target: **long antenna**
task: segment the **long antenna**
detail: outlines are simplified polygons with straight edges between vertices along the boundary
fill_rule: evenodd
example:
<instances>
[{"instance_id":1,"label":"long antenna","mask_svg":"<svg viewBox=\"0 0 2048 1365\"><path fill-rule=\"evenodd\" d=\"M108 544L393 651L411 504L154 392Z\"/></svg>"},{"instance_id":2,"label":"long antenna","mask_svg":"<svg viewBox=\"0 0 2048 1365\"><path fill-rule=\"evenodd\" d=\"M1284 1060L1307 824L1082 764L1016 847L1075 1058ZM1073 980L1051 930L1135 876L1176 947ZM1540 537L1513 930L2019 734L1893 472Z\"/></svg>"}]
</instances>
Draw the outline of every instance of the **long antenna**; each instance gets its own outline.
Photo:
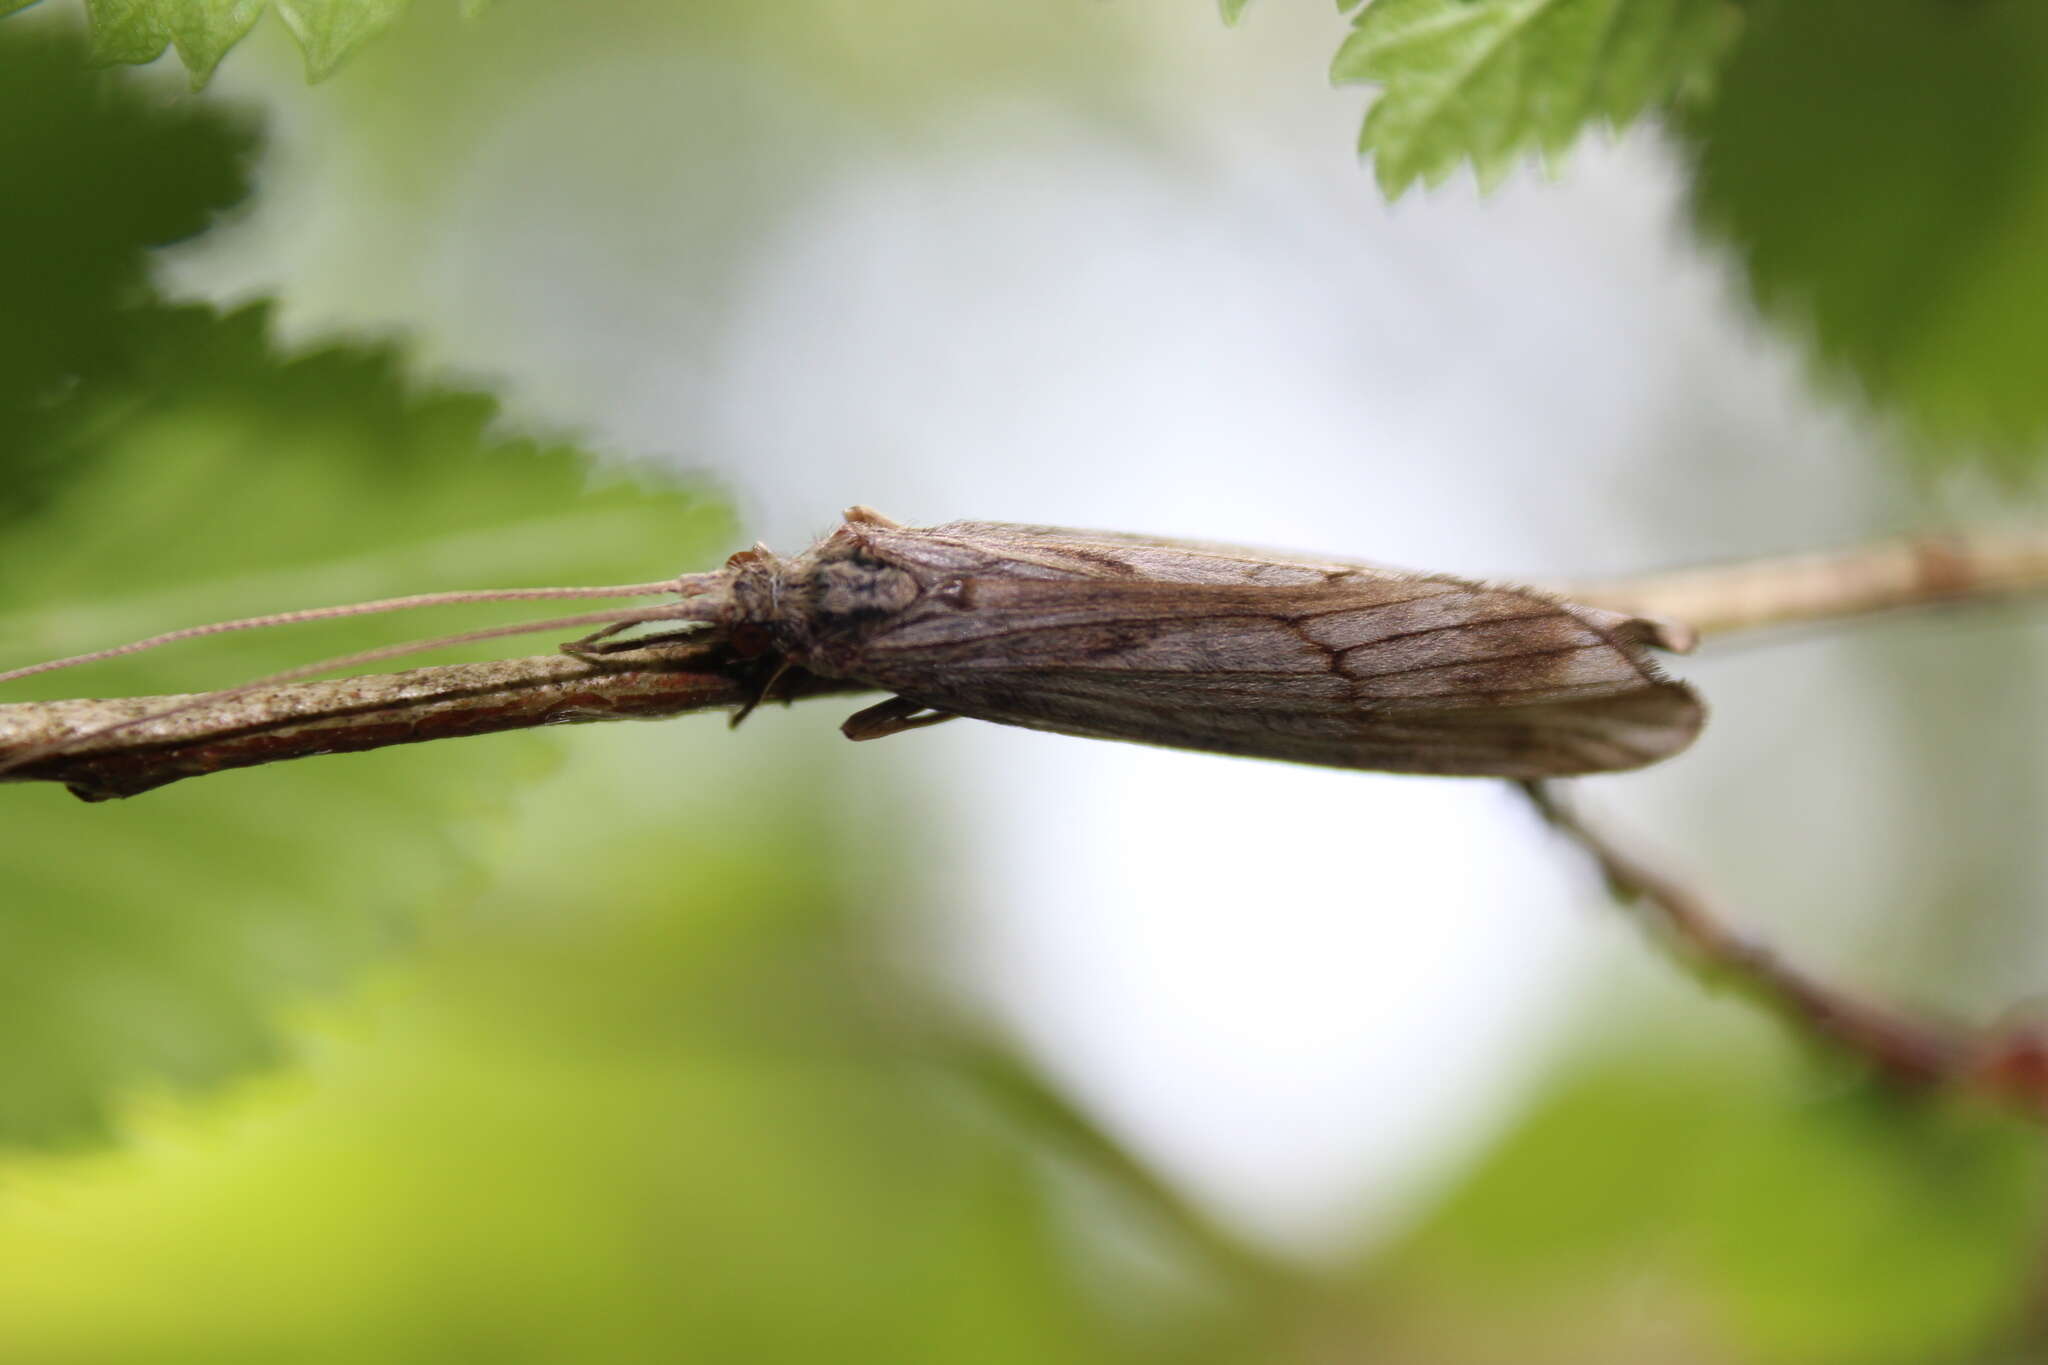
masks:
<instances>
[{"instance_id":1,"label":"long antenna","mask_svg":"<svg viewBox=\"0 0 2048 1365\"><path fill-rule=\"evenodd\" d=\"M500 601L646 596L669 593L691 595L696 581L718 576L698 574L652 583L588 587L553 587L457 591L410 595L350 604L294 610L182 628L124 644L0 672L0 684L56 670L129 655L176 642L232 632L443 605Z\"/></svg>"},{"instance_id":2,"label":"long antenna","mask_svg":"<svg viewBox=\"0 0 2048 1365\"><path fill-rule=\"evenodd\" d=\"M222 690L195 695L177 704L122 721L54 739L22 750L0 763L0 775L94 739L331 670L352 667L441 647L589 625L623 626L661 620L704 621L709 616L684 602L616 611L586 613L396 643L298 666ZM701 574L680 580L687 595L697 595L688 579L711 580L723 577L719 574ZM677 591L673 583L658 590ZM543 593L561 590L523 590ZM566 590L572 594L586 590Z\"/></svg>"}]
</instances>

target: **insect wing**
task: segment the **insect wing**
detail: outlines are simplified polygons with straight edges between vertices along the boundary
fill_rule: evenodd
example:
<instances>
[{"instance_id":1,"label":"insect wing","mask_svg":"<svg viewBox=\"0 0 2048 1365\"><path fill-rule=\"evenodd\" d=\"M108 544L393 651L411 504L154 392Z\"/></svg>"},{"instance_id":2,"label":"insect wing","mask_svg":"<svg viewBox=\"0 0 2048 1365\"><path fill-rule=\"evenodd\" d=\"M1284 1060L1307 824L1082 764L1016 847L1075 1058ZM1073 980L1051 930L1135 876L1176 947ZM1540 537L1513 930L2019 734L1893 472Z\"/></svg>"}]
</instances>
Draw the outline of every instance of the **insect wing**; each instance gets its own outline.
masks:
<instances>
[{"instance_id":1,"label":"insect wing","mask_svg":"<svg viewBox=\"0 0 2048 1365\"><path fill-rule=\"evenodd\" d=\"M1065 733L1343 767L1414 773L1541 778L1634 768L1677 753L1697 735L1705 712L1690 689L1659 674L1628 619L1520 590L1442 578L1309 570L1318 581L1280 586L1124 577L1054 580L1004 575L960 580L945 604L911 612L863 641L859 675L930 707L992 721ZM1188 547L1173 552L1207 557L1215 552Z\"/></svg>"},{"instance_id":2,"label":"insect wing","mask_svg":"<svg viewBox=\"0 0 2048 1365\"><path fill-rule=\"evenodd\" d=\"M1361 561L1211 542L1163 539L1123 533L1003 523L962 521L926 529L897 528L881 534L865 531L864 536L892 558L933 568L991 572L1003 576L1141 578L1160 582L1276 586L1310 585L1341 577L1414 579L1412 572Z\"/></svg>"}]
</instances>

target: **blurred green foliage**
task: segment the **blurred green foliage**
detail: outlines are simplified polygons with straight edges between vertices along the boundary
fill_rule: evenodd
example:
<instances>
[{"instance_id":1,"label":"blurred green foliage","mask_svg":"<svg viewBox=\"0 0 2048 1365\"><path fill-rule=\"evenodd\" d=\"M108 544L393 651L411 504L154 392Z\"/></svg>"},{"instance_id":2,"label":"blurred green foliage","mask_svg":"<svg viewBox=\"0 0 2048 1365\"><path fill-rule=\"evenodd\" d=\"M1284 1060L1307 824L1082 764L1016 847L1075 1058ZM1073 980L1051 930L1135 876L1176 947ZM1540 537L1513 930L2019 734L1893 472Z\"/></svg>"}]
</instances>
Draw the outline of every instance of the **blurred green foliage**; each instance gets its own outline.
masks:
<instances>
[{"instance_id":1,"label":"blurred green foliage","mask_svg":"<svg viewBox=\"0 0 2048 1365\"><path fill-rule=\"evenodd\" d=\"M50 789L0 788L0 1361L1840 1362L2038 1358L2043 1151L2037 1129L2014 1118L1905 1104L1703 1007L1547 1081L1521 1120L1393 1244L1337 1253L1320 1266L1262 1254L1194 1211L1013 1051L961 1026L939 991L905 966L888 849L845 848L832 806L880 799L870 783L846 791L807 753L709 726L592 727L564 747L532 734L323 760L181 784L132 803L86 808ZM494 404L409 380L401 353L360 343L285 353L259 304L226 315L157 299L145 250L200 230L245 192L246 126L209 107L88 73L78 44L26 26L0 28L0 647L11 662L115 641L199 618L427 588L641 577L701 562L733 546L728 516L712 498L594 473L584 452L493 428ZM2031 111L2032 92L2010 83L1961 92L1991 50L2025 46L2035 22L2000 4L1949 5L1953 27L1921 35L1953 105L1915 104L1900 37L1758 4L1719 103L1696 123L1704 206L1749 248L1767 303L1817 307L1824 346L1957 430L1997 420L2023 432L2022 361L1988 355L1981 368L1917 353L1881 305L1879 277L1936 258L1945 233L1967 258L1898 295L1965 355L2037 322L2018 307L2036 283L2020 243L2035 192L1996 111ZM1666 45L1635 51L1630 77L1588 71L1584 32L1525 4L1529 41L1573 37L1551 55L1521 53L1525 75L1573 54L1572 102L1524 107L1529 91L1433 130L1420 179L1475 149L1554 148L1578 118L1618 116L1688 76ZM206 686L390 636L378 623L226 639L38 683L42 696ZM1845 50L1901 81L1891 96L1934 130L1906 130L1892 183L1877 117L1846 75L1800 64ZM1861 124L1807 109L1802 92L1838 79ZM1827 222L1874 215L1827 251Z\"/></svg>"},{"instance_id":2,"label":"blurred green foliage","mask_svg":"<svg viewBox=\"0 0 2048 1365\"><path fill-rule=\"evenodd\" d=\"M90 20L93 60L105 64L150 62L174 46L196 89L205 85L226 52L239 42L267 11L274 8L303 51L308 80L318 81L333 73L356 50L394 23L408 9L411 0L84 0ZM466 13L482 8L478 0L464 0Z\"/></svg>"},{"instance_id":3,"label":"blurred green foliage","mask_svg":"<svg viewBox=\"0 0 2048 1365\"><path fill-rule=\"evenodd\" d=\"M152 301L144 284L144 248L197 229L239 193L249 131L203 107L160 104L133 86L86 71L77 45L13 27L0 32L0 59L15 78L0 84L0 180L32 189L0 221L0 259L24 263L0 321L0 346L10 358L0 399L0 645L16 661L149 633L186 613L206 618L389 594L418 587L595 581L619 570L622 545L654 576L727 546L729 519L705 498L593 478L589 460L571 448L494 438L488 398L409 387L391 350L346 345L288 357L269 344L259 307L228 315ZM88 829L54 791L6 787L7 950L0 954L0 1143L53 1143L106 1133L108 1096L147 1083L205 1084L279 1054L274 1005L340 974L405 934L421 907L460 896L477 876L454 814L491 804L512 777L551 761L550 740L522 736L473 744L452 761L417 752L216 779L97 814ZM21 685L14 697L162 692L222 684L393 636L389 625L255 635Z\"/></svg>"},{"instance_id":4,"label":"blurred green foliage","mask_svg":"<svg viewBox=\"0 0 2048 1365\"><path fill-rule=\"evenodd\" d=\"M1555 159L1589 125L1624 126L1644 112L1704 85L1737 27L1737 10L1725 0L1375 0L1360 10L1332 66L1338 82L1376 82L1382 86L1361 129L1360 149L1372 157L1379 185L1393 199L1416 181L1438 184L1463 162L1473 165L1483 185L1497 183L1517 161L1535 153Z\"/></svg>"},{"instance_id":5,"label":"blurred green foliage","mask_svg":"<svg viewBox=\"0 0 2048 1365\"><path fill-rule=\"evenodd\" d=\"M1736 250L1755 297L1773 317L1813 344L1822 369L1844 375L1935 464L1985 463L2009 477L2036 469L2048 444L2048 392L2036 365L2048 334L2048 108L2048 10L2022 0L1753 0L1374 0L1360 9L1333 66L1334 79L1378 84L1359 142L1390 198L1417 182L1436 184L1467 163L1489 185L1530 154L1555 160L1584 128L1625 125L1648 111L1677 110L1691 145L1700 223Z\"/></svg>"},{"instance_id":6,"label":"blurred green foliage","mask_svg":"<svg viewBox=\"0 0 2048 1365\"><path fill-rule=\"evenodd\" d=\"M2048 9L2027 2L1935 3L1923 0L1766 0L1751 7L1746 32L1721 78L1718 98L1693 121L1699 216L1739 252L1757 299L1778 318L1810 334L1823 361L1850 374L1881 409L1901 416L1935 457L1950 459L1982 449L2009 473L2034 467L2048 444L2048 390L2038 361L2048 346Z\"/></svg>"},{"instance_id":7,"label":"blurred green foliage","mask_svg":"<svg viewBox=\"0 0 2048 1365\"><path fill-rule=\"evenodd\" d=\"M2024 1326L2034 1290L2023 1268L2037 1255L2048 1179L2048 1154L2032 1121L1964 1106L1917 1105L1849 1077L1826 1077L1785 1049L1736 1046L1714 1051L1668 1036L1656 1046L1592 1058L1552 1080L1544 1099L1405 1243L1374 1259L1366 1279L1385 1305L1433 1305L1485 1285L1487 1310L1457 1332L1459 1348L1436 1358L1480 1361L1680 1359L1877 1364L1956 1360ZM1442 1320L1426 1310L1403 1334L1439 1333Z\"/></svg>"},{"instance_id":8,"label":"blurred green foliage","mask_svg":"<svg viewBox=\"0 0 2048 1365\"><path fill-rule=\"evenodd\" d=\"M810 1359L953 1362L1181 1358L1225 1309L1175 1310L1194 1274L1161 1248L1116 1287L1077 1272L1076 1244L1121 1219L1071 1214L1072 1188L948 1058L949 1030L847 918L847 881L809 762L755 738L743 758L709 725L691 755L683 726L585 732L565 765L551 736L519 735L235 773L92 809L43 788L7 787L0 997L0 1141L15 1148L0 1182L0 1360L73 1361ZM212 616L438 585L577 581L680 565L733 543L726 514L706 498L597 478L578 451L493 437L489 400L409 384L393 350L351 345L285 355L269 340L261 306L226 315L151 299L141 248L196 229L235 198L248 133L200 106L162 106L133 86L86 73L75 45L0 32L0 61L37 79L8 86L12 129L40 129L34 163L10 165L11 181L71 205L134 204L47 280L23 270L8 335L30 340L85 312L75 346L13 373L0 440L6 490L0 640L11 660L150 631L180 612ZM241 636L37 682L44 695L198 687L363 642L385 627ZM21 261L76 248L34 215L0 216L0 258ZM304 1004L402 941L413 949L347 1005ZM120 1145L41 1155L19 1150L112 1136ZM184 140L166 152L151 110Z\"/></svg>"},{"instance_id":9,"label":"blurred green foliage","mask_svg":"<svg viewBox=\"0 0 2048 1365\"><path fill-rule=\"evenodd\" d=\"M124 1153L17 1161L0 1184L0 1360L45 1362L833 1360L947 1365L1183 1358L1224 1310L1167 1311L1188 1286L1082 1269L1081 1241L1117 1231L1101 1214L1078 1216L1052 1155L1025 1142L925 1044L916 988L892 970L845 909L824 797L808 795L804 769L758 751L714 790L676 780L673 759L610 728L498 828L494 877L462 932L431 942L355 1004L310 1028L310 1068L208 1109L158 1104L129 1115L139 1139ZM1178 1280L1168 1260L1148 1273Z\"/></svg>"},{"instance_id":10,"label":"blurred green foliage","mask_svg":"<svg viewBox=\"0 0 2048 1365\"><path fill-rule=\"evenodd\" d=\"M407 8L411 0L276 0L277 11L303 50L309 80L320 80L335 71L357 48L392 24Z\"/></svg>"},{"instance_id":11,"label":"blurred green foliage","mask_svg":"<svg viewBox=\"0 0 2048 1365\"><path fill-rule=\"evenodd\" d=\"M21 424L41 413L36 404L78 374L114 367L124 343L121 320L147 304L147 250L194 234L245 194L254 135L247 123L217 108L153 101L131 88L88 78L77 39L60 29L15 22L0 29L5 76L0 82L0 183L10 187L0 229L9 261L7 307L0 310L0 407L11 419L0 427L0 453L9 477L0 487L0 516L18 517L35 502L51 461L37 432Z\"/></svg>"},{"instance_id":12,"label":"blurred green foliage","mask_svg":"<svg viewBox=\"0 0 2048 1365\"><path fill-rule=\"evenodd\" d=\"M1810 332L1823 362L1850 375L1882 410L1898 414L1931 458L1953 462L1984 455L2009 475L2035 467L2048 433L2048 392L2030 364L2048 326L2048 266L2034 246L2048 228L2048 18L2026 0L1754 0L1339 0L1356 17L1331 67L1334 80L1378 84L1359 139L1389 197L1469 165L1488 186L1532 154L1555 161L1588 126L1621 127L1654 110L1683 109L1696 147L1701 222L1737 247L1758 300L1797 331ZM271 0L87 0L97 61L148 62L173 45L198 84L263 14ZM310 78L324 78L405 12L408 0L275 0L274 7L303 50ZM1249 0L1219 0L1225 22L1238 22Z\"/></svg>"}]
</instances>

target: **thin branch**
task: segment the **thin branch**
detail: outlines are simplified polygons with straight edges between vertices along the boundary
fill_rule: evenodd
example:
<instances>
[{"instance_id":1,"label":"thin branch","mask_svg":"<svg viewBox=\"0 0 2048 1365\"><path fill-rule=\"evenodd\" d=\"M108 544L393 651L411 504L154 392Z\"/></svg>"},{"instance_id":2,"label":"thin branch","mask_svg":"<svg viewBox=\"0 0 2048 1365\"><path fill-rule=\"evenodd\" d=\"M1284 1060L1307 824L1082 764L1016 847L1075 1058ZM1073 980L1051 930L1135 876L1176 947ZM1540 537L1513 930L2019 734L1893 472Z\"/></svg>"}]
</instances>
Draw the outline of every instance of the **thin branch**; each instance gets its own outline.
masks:
<instances>
[{"instance_id":1,"label":"thin branch","mask_svg":"<svg viewBox=\"0 0 2048 1365\"><path fill-rule=\"evenodd\" d=\"M1891 1082L1914 1089L1960 1090L1985 1095L2048 1118L2048 1036L2027 1027L1981 1032L1912 1017L1872 1003L1813 978L1734 930L1704 896L1632 853L1608 835L1585 821L1554 788L1538 783L1520 784L1545 821L1590 856L1616 900L1636 908L1650 933L1706 985L1738 989L1785 1020L1799 1033L1821 1039L1865 1062Z\"/></svg>"},{"instance_id":2,"label":"thin branch","mask_svg":"<svg viewBox=\"0 0 2048 1365\"><path fill-rule=\"evenodd\" d=\"M0 763L78 734L120 724L126 727L35 758L0 774L0 781L56 780L88 802L135 795L185 778L277 761L555 724L620 719L653 719L747 704L761 697L772 667L736 656L721 643L707 640L657 644L586 659L557 654L314 682L281 684L208 701L205 695L0 704ZM774 680L772 699L789 700L872 689L791 669ZM176 708L176 713L133 725L126 722Z\"/></svg>"},{"instance_id":3,"label":"thin branch","mask_svg":"<svg viewBox=\"0 0 2048 1365\"><path fill-rule=\"evenodd\" d=\"M89 801L132 795L187 777L287 759L579 720L655 718L747 704L768 684L765 669L710 642L652 646L592 662L553 655L310 683L290 683L229 695L34 702L0 705L0 781L60 781ZM2048 534L1982 533L1881 543L1839 552L1762 560L1616 580L1554 586L1573 600L1692 625L1711 638L1772 625L1842 619L1905 606L1998 599L2048 589ZM788 700L871 689L793 671L774 686L775 698ZM46 754L36 752L65 738L173 708L190 708Z\"/></svg>"},{"instance_id":4,"label":"thin branch","mask_svg":"<svg viewBox=\"0 0 2048 1365\"><path fill-rule=\"evenodd\" d=\"M1885 541L1842 550L1773 557L1609 580L1553 585L1555 591L1572 600L1641 616L1685 623L1710 640L1735 632L1805 623L1841 621L1876 613L1932 604L1993 601L2048 591L2048 532L1979 531Z\"/></svg>"}]
</instances>

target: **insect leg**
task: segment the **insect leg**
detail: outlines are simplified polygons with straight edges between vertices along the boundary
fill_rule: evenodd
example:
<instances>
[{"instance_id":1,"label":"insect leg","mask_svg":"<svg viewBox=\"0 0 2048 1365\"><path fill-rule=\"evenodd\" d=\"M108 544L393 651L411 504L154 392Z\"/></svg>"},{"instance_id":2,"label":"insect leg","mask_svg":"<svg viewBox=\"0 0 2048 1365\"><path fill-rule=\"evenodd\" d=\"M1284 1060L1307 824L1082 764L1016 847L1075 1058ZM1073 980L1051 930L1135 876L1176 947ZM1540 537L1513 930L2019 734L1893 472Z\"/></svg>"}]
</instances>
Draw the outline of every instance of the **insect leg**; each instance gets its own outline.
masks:
<instances>
[{"instance_id":1,"label":"insect leg","mask_svg":"<svg viewBox=\"0 0 2048 1365\"><path fill-rule=\"evenodd\" d=\"M728 723L728 729L736 729L761 704L771 698L774 688L793 665L786 659L782 659L757 693L734 713Z\"/></svg>"},{"instance_id":2,"label":"insect leg","mask_svg":"<svg viewBox=\"0 0 2048 1365\"><path fill-rule=\"evenodd\" d=\"M702 628L691 628L635 637L609 643L601 643L638 622L624 622L611 625L585 636L557 646L561 654L594 663L604 655L693 640L702 636Z\"/></svg>"},{"instance_id":3,"label":"insect leg","mask_svg":"<svg viewBox=\"0 0 2048 1365\"><path fill-rule=\"evenodd\" d=\"M847 718L841 725L842 732L849 740L860 741L882 738L957 718L956 713L928 708L924 705L899 696L864 709Z\"/></svg>"},{"instance_id":4,"label":"insect leg","mask_svg":"<svg viewBox=\"0 0 2048 1365\"><path fill-rule=\"evenodd\" d=\"M614 645L604 649L596 648L599 642L617 634L626 628L626 624L615 622L575 640L561 644L558 648L562 654L586 660L597 654L611 652L620 646Z\"/></svg>"}]
</instances>

